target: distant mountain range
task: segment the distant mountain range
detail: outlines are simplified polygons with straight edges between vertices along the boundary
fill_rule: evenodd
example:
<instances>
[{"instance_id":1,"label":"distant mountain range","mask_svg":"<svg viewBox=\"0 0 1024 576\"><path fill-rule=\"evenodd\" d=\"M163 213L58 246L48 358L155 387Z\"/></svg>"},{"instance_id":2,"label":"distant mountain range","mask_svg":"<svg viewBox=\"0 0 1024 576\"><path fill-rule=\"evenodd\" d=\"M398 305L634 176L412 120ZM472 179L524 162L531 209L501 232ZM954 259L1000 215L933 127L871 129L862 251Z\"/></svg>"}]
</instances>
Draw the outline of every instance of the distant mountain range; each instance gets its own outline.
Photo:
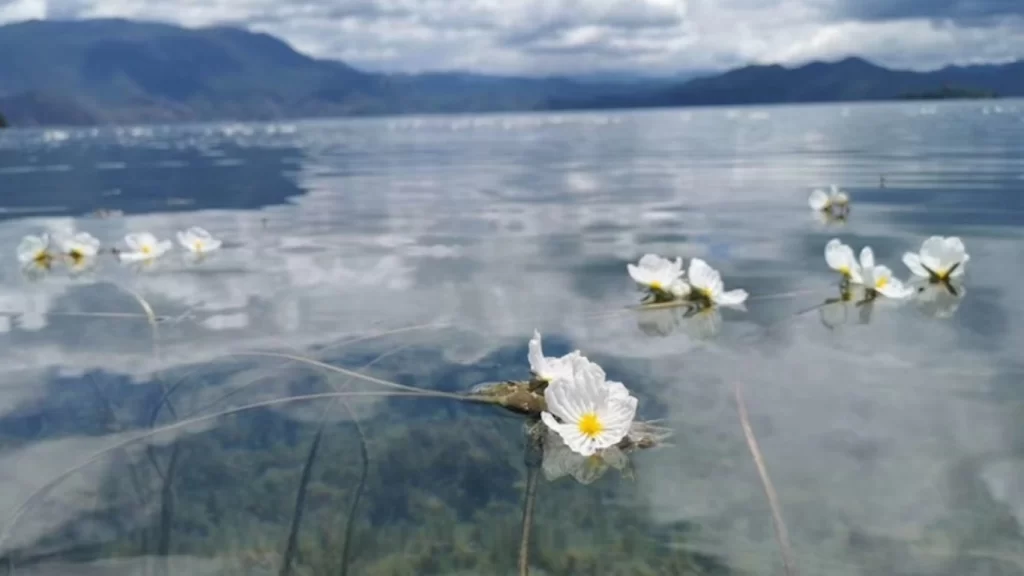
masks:
<instances>
[{"instance_id":1,"label":"distant mountain range","mask_svg":"<svg viewBox=\"0 0 1024 576\"><path fill-rule=\"evenodd\" d=\"M1024 96L1024 60L1005 65L953 67L926 73L890 70L854 57L832 63L818 62L799 67L753 66L693 79L652 79L641 76L523 78L454 73L408 75L367 73L340 62L307 57L273 36L227 27L191 29L164 24L109 19L77 21L33 21L0 26L0 112L11 126L267 119L380 114L505 111L895 99L916 94Z\"/></svg>"}]
</instances>

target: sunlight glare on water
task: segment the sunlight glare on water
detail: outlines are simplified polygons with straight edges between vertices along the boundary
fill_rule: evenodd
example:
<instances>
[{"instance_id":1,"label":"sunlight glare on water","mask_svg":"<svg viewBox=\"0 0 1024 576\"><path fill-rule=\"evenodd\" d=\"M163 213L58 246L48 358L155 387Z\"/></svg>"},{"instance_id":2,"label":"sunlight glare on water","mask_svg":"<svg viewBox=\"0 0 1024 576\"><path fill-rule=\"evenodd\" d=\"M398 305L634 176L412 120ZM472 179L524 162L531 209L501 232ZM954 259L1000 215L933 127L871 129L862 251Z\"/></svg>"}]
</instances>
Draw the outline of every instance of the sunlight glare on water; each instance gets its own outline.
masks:
<instances>
[{"instance_id":1,"label":"sunlight glare on water","mask_svg":"<svg viewBox=\"0 0 1024 576\"><path fill-rule=\"evenodd\" d=\"M982 103L892 104L366 119L306 122L4 131L0 136L0 322L0 574L515 574L530 453L522 419L499 409L440 398L382 397L374 385L260 351L303 355L400 384L463 393L482 383L528 379L527 342L537 329L551 357L579 349L640 399L637 417L672 429L669 444L631 454L623 471L576 467L538 485L529 554L533 574L784 574L770 507L744 437L732 391L740 383L801 574L1024 575L1024 392L1021 388L1024 308L1017 289L1024 280L1024 101L1004 101L998 114ZM833 236L858 250L866 245L904 281L911 275L901 258L932 235L961 237L970 255L961 299L816 307L839 293L822 251ZM185 258L179 246L148 266L127 266L105 251L89 270L72 275L63 268L26 278L15 255L23 235L82 231L124 251L126 234L147 231L164 240L197 225L225 241L222 248L201 259ZM723 309L720 318L684 319L674 310L630 311L641 299L625 268L647 253L703 259L722 273L727 287L749 291L746 310ZM361 396L271 405L168 430L93 458L94 454L153 428L263 401L341 390L363 391ZM823 223L807 208L809 191L836 183L850 194L852 209L846 222Z\"/></svg>"}]
</instances>

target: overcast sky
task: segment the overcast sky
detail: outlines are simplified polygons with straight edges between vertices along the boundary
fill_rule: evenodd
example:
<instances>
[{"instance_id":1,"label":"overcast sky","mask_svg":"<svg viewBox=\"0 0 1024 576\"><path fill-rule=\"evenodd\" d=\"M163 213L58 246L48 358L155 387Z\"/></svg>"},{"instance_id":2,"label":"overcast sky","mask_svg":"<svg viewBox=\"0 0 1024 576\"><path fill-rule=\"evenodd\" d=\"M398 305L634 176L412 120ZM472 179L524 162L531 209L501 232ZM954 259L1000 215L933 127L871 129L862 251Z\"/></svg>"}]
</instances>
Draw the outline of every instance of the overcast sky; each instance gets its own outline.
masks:
<instances>
[{"instance_id":1,"label":"overcast sky","mask_svg":"<svg viewBox=\"0 0 1024 576\"><path fill-rule=\"evenodd\" d=\"M306 54L340 59L363 68L394 71L451 70L534 74L607 71L634 71L658 74L680 71L724 68L755 62L799 63L815 59L830 59L857 54L890 66L925 69L952 63L988 62L1024 58L1024 0L0 0L0 21L46 18L122 17L176 22L190 26L233 24L278 35Z\"/></svg>"}]
</instances>

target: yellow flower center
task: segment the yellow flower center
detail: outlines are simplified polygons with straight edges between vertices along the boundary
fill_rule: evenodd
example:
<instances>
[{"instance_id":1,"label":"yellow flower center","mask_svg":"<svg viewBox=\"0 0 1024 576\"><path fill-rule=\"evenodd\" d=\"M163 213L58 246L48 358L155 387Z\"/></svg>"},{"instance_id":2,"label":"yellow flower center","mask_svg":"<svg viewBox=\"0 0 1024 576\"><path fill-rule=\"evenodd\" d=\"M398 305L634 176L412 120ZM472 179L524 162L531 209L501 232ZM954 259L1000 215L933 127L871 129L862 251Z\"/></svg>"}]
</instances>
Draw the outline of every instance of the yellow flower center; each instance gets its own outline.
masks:
<instances>
[{"instance_id":1,"label":"yellow flower center","mask_svg":"<svg viewBox=\"0 0 1024 576\"><path fill-rule=\"evenodd\" d=\"M650 287L651 289L660 291L664 290L663 284L659 281L654 281L650 283Z\"/></svg>"},{"instance_id":2,"label":"yellow flower center","mask_svg":"<svg viewBox=\"0 0 1024 576\"><path fill-rule=\"evenodd\" d=\"M837 270L844 276L849 277L851 274L850 268L847 266L842 266Z\"/></svg>"},{"instance_id":3,"label":"yellow flower center","mask_svg":"<svg viewBox=\"0 0 1024 576\"><path fill-rule=\"evenodd\" d=\"M41 250L34 255L33 262L37 265L46 268L50 266L53 257L47 250Z\"/></svg>"},{"instance_id":4,"label":"yellow flower center","mask_svg":"<svg viewBox=\"0 0 1024 576\"><path fill-rule=\"evenodd\" d=\"M202 252L202 250L203 244L201 240L197 240L193 241L193 248L195 252Z\"/></svg>"},{"instance_id":5,"label":"yellow flower center","mask_svg":"<svg viewBox=\"0 0 1024 576\"><path fill-rule=\"evenodd\" d=\"M140 251L143 255L147 255L147 256L151 254L153 250L151 246L147 244L145 244L140 247Z\"/></svg>"},{"instance_id":6,"label":"yellow flower center","mask_svg":"<svg viewBox=\"0 0 1024 576\"><path fill-rule=\"evenodd\" d=\"M881 289L886 287L889 283L889 277L881 277L875 280L875 289Z\"/></svg>"},{"instance_id":7,"label":"yellow flower center","mask_svg":"<svg viewBox=\"0 0 1024 576\"><path fill-rule=\"evenodd\" d=\"M68 254L74 264L78 264L85 259L85 254L81 251L77 249L71 249Z\"/></svg>"},{"instance_id":8,"label":"yellow flower center","mask_svg":"<svg viewBox=\"0 0 1024 576\"><path fill-rule=\"evenodd\" d=\"M578 424L579 431L585 436L592 439L602 432L604 428L595 412L590 412L583 415Z\"/></svg>"}]
</instances>

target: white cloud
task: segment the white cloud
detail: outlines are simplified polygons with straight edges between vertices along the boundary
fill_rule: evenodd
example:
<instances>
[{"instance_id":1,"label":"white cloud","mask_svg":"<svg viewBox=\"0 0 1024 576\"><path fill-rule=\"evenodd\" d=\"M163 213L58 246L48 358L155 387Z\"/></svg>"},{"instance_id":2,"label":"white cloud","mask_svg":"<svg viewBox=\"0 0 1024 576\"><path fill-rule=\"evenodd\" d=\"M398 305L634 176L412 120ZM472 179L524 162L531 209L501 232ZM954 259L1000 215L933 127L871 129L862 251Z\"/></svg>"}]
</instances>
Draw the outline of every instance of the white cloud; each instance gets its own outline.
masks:
<instances>
[{"instance_id":1,"label":"white cloud","mask_svg":"<svg viewBox=\"0 0 1024 576\"><path fill-rule=\"evenodd\" d=\"M923 2L919 0L861 3L844 0L527 0L347 0L343 1L207 0L16 0L0 5L0 22L34 18L120 17L162 20L193 26L220 24L240 25L279 36L304 52L320 57L341 59L359 67L393 71L464 70L500 73L542 74L610 70L664 73L673 71L731 67L756 62L799 63L814 59L862 55L890 65L925 69L952 62L1003 61L1024 56L1024 10L1005 0Z\"/></svg>"}]
</instances>

